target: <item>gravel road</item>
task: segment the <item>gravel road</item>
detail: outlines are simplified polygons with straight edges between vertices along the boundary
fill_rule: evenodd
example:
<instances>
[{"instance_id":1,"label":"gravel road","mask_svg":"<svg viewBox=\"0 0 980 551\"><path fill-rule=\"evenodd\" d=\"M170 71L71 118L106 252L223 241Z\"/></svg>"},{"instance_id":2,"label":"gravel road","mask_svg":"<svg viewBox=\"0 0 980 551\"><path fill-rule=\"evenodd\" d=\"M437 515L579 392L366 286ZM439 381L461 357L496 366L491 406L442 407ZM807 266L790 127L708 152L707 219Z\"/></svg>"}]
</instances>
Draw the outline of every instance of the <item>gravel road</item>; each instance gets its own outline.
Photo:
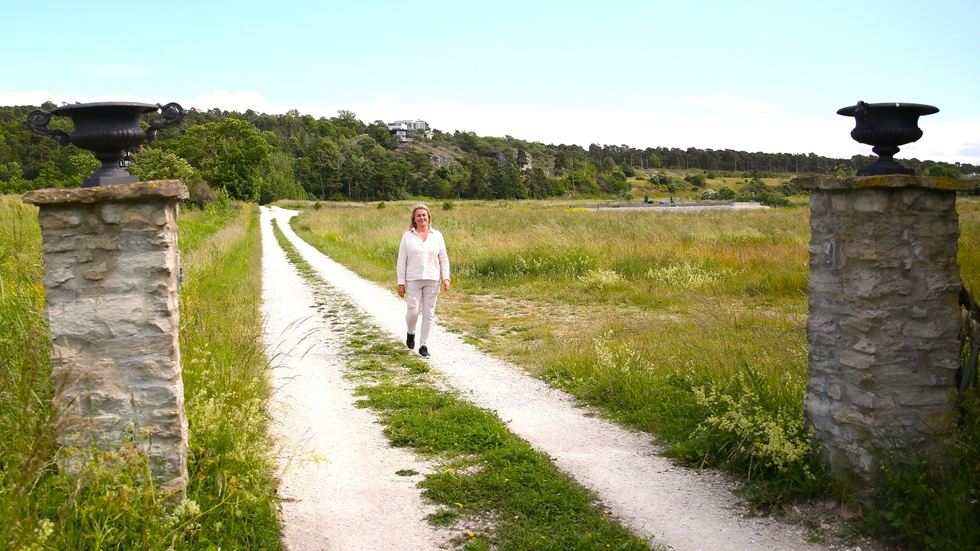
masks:
<instances>
[{"instance_id":1,"label":"gravel road","mask_svg":"<svg viewBox=\"0 0 980 551\"><path fill-rule=\"evenodd\" d=\"M396 470L432 471L407 450L390 448L370 411L354 408L353 385L343 379L343 364L337 353L339 341L316 311L314 293L291 266L270 230L273 219L322 279L345 294L382 330L400 341L404 338L404 303L394 292L394 266L390 290L362 279L300 240L288 225L296 211L263 207L261 217L263 248L263 289L266 349L275 357L273 373L277 390L272 405L281 451L283 515L286 545L291 550L422 550L446 548L449 535L431 528L423 518L435 509L423 501L416 485L420 477L397 476ZM512 431L552 458L559 468L596 493L613 514L639 536L651 538L654 543L677 551L818 550L826 547L805 541L805 529L768 518L743 517L744 505L731 492L732 486L723 475L678 467L660 455L648 435L631 431L589 414L564 394L525 374L519 367L491 358L436 324L429 340L431 368L476 405L496 411Z\"/></svg>"}]
</instances>

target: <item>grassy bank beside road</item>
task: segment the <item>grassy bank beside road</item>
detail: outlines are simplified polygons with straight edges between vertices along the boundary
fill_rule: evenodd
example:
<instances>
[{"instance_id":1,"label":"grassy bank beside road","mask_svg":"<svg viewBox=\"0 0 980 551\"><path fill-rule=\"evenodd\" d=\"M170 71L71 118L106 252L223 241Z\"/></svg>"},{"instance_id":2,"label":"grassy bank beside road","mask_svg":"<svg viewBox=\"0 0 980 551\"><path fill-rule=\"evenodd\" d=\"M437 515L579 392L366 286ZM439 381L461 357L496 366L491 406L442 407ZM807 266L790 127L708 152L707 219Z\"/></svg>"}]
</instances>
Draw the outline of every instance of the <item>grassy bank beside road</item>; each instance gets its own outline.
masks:
<instances>
[{"instance_id":1,"label":"grassy bank beside road","mask_svg":"<svg viewBox=\"0 0 980 551\"><path fill-rule=\"evenodd\" d=\"M18 197L0 196L0 427L0 549L281 549L270 446L265 434L266 414L261 406L269 391L264 374L267 365L260 348L261 322L257 307L261 296L260 247L256 207L182 212L179 220L182 263L187 278L180 290L182 360L190 438L188 501L180 504L166 504L147 481L147 465L134 446L125 445L114 451L92 452L90 461L79 477L69 477L57 469L55 437L61 425L51 410L50 351L44 305L41 246L36 207L23 204Z\"/></svg>"},{"instance_id":2,"label":"grassy bank beside road","mask_svg":"<svg viewBox=\"0 0 980 551\"><path fill-rule=\"evenodd\" d=\"M203 513L195 521L196 531L187 535L187 549L212 546L216 549L281 549L274 447L268 432L270 418L263 405L272 391L267 374L268 364L262 345L261 291L262 279L258 206L249 203L226 212L182 214L181 236L192 243L197 229L209 234L195 249L182 254L186 279L180 291L181 349L192 461L189 467L192 491L189 496ZM212 216L225 217L225 223L215 223Z\"/></svg>"}]
</instances>

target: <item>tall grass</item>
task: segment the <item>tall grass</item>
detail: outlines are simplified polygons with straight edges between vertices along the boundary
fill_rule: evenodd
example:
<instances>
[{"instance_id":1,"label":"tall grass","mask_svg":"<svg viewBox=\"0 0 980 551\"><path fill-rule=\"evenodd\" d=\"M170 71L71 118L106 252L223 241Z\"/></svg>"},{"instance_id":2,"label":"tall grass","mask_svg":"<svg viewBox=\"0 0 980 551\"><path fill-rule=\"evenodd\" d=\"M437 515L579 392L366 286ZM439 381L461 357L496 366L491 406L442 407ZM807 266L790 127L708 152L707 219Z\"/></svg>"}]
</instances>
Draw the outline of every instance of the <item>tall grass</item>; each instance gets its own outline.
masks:
<instances>
[{"instance_id":1,"label":"tall grass","mask_svg":"<svg viewBox=\"0 0 980 551\"><path fill-rule=\"evenodd\" d=\"M961 275L967 288L973 295L975 299L980 298L980 199L973 198L969 199L959 198L957 205L959 217L960 232L958 261L961 269Z\"/></svg>"},{"instance_id":2,"label":"tall grass","mask_svg":"<svg viewBox=\"0 0 980 551\"><path fill-rule=\"evenodd\" d=\"M760 503L780 503L794 496L832 491L812 451L802 412L807 366L806 334L809 222L807 209L681 212L594 210L544 203L456 203L451 211L432 206L434 227L445 233L453 268L453 292L442 295L439 316L477 346L525 366L530 372L596 406L626 424L655 434L675 456L697 465L719 466L741 475ZM408 224L409 203L389 203L384 207L306 210L293 223L304 239L371 280L393 287L398 239ZM961 225L960 265L968 288L980 279L980 209L976 200L960 199ZM960 447L972 472L977 472L977 424L967 422ZM976 476L961 481L976 496ZM975 498L966 511L977 512Z\"/></svg>"},{"instance_id":3,"label":"tall grass","mask_svg":"<svg viewBox=\"0 0 980 551\"><path fill-rule=\"evenodd\" d=\"M176 505L163 500L150 481L147 463L135 445L122 444L116 451L92 452L88 466L77 476L69 476L56 468L58 422L51 408L50 365L42 274L41 240L35 207L22 204L17 197L1 196L0 205L0 420L3 424L0 455L0 549L155 549L280 548L269 445L265 438L265 415L253 406L269 393L263 374L265 363L255 344L261 323L256 305L260 292L259 247L256 209L252 207L233 213L211 211L182 214L180 224L183 259L188 280L180 291L182 321L181 336L188 417L191 428L190 482L187 501ZM212 280L220 281L219 290L207 283ZM234 229L217 231L225 225Z\"/></svg>"},{"instance_id":4,"label":"tall grass","mask_svg":"<svg viewBox=\"0 0 980 551\"><path fill-rule=\"evenodd\" d=\"M257 205L240 205L241 211L230 223L211 235L197 248L182 254L186 279L180 291L181 349L187 413L190 424L190 485L188 493L202 511L214 511L197 519L197 530L205 537L188 541L196 546L204 542L222 549L280 549L273 442L268 435L269 416L263 406L271 392L262 345L261 294L261 246ZM210 218L228 214L199 212L182 218L181 236L194 234L193 228L210 233L215 229Z\"/></svg>"},{"instance_id":5,"label":"tall grass","mask_svg":"<svg viewBox=\"0 0 980 551\"><path fill-rule=\"evenodd\" d=\"M36 208L22 203L18 197L0 195L0 424L3 436L0 440L0 519L0 547L28 546L43 537L34 530L45 530L39 523L32 493L35 485L51 467L57 424L50 403L53 390L50 380L49 342L44 311L43 264L40 252L41 237Z\"/></svg>"}]
</instances>

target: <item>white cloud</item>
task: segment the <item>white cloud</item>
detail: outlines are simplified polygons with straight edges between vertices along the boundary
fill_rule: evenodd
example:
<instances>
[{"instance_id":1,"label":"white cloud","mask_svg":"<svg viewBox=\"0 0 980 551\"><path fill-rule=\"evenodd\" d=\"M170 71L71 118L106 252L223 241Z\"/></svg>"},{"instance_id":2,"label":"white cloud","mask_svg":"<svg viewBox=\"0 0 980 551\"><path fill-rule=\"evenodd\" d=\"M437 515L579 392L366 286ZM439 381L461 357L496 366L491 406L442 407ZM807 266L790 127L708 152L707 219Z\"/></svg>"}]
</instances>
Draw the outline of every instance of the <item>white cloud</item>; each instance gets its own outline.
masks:
<instances>
[{"instance_id":1,"label":"white cloud","mask_svg":"<svg viewBox=\"0 0 980 551\"><path fill-rule=\"evenodd\" d=\"M38 90L36 91L31 91L14 93L0 92L0 104L7 106L40 105L46 101L54 101L55 94L48 91Z\"/></svg>"},{"instance_id":2,"label":"white cloud","mask_svg":"<svg viewBox=\"0 0 980 551\"><path fill-rule=\"evenodd\" d=\"M384 94L379 94L375 96L375 100L379 103L397 103L397 97L392 94L382 93Z\"/></svg>"},{"instance_id":3,"label":"white cloud","mask_svg":"<svg viewBox=\"0 0 980 551\"><path fill-rule=\"evenodd\" d=\"M931 122L928 118L920 119L919 127L923 129L923 135L918 142L904 146L896 157L899 161L903 158L917 158L921 160L940 160L950 162L964 162L980 166L980 120L974 121L941 121Z\"/></svg>"},{"instance_id":4,"label":"white cloud","mask_svg":"<svg viewBox=\"0 0 980 551\"><path fill-rule=\"evenodd\" d=\"M154 103L170 103L166 98L150 99L134 95L108 95L88 96L80 95L67 97L43 90L27 91L29 92L11 93L0 92L0 105L40 105L48 100L58 105L80 103L103 102L131 102Z\"/></svg>"},{"instance_id":5,"label":"white cloud","mask_svg":"<svg viewBox=\"0 0 980 551\"><path fill-rule=\"evenodd\" d=\"M208 110L216 107L228 111L244 112L250 109L260 113L284 113L291 108L268 101L260 93L252 91L237 91L231 92L223 90L216 91L193 98L181 98L174 100L186 109L195 108L199 110Z\"/></svg>"},{"instance_id":6,"label":"white cloud","mask_svg":"<svg viewBox=\"0 0 980 551\"><path fill-rule=\"evenodd\" d=\"M706 107L718 113L736 114L765 112L772 109L771 105L764 102L732 96L728 93L722 93L709 96L701 96L682 98L674 103L680 105L702 107Z\"/></svg>"},{"instance_id":7,"label":"white cloud","mask_svg":"<svg viewBox=\"0 0 980 551\"><path fill-rule=\"evenodd\" d=\"M78 73L81 73L87 76L108 77L135 77L142 76L147 74L144 68L135 65L117 64L105 63L107 64L84 64L76 67Z\"/></svg>"}]
</instances>

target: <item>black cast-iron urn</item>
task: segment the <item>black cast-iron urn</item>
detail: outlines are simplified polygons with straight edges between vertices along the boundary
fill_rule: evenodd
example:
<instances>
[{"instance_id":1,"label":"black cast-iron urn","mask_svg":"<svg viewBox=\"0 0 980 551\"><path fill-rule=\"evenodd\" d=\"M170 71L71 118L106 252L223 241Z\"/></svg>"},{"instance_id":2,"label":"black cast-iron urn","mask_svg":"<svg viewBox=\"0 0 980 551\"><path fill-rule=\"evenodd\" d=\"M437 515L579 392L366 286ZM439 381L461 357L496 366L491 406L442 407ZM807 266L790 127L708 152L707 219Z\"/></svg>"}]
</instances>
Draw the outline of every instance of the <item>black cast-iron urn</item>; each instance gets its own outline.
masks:
<instances>
[{"instance_id":1,"label":"black cast-iron urn","mask_svg":"<svg viewBox=\"0 0 980 551\"><path fill-rule=\"evenodd\" d=\"M57 137L62 145L72 144L80 148L92 151L97 159L102 162L102 166L88 178L83 181L83 187L134 183L139 180L120 164L127 151L146 141L154 140L156 131L178 124L184 116L184 111L176 102L164 105L156 104L121 102L94 103L66 105L48 111L34 110L28 115L27 124L34 132ZM70 135L63 131L46 128L52 116L67 116L73 121L74 129ZM140 124L141 115L161 111L165 121L152 124L144 131Z\"/></svg>"},{"instance_id":2,"label":"black cast-iron urn","mask_svg":"<svg viewBox=\"0 0 980 551\"><path fill-rule=\"evenodd\" d=\"M910 103L879 103L871 104L860 101L855 105L843 108L836 112L841 115L854 117L857 125L850 133L851 137L858 142L874 146L871 150L880 157L877 161L857 171L858 176L897 174L914 175L914 170L904 167L892 158L899 150L899 146L917 141L924 134L918 126L918 117L936 113L940 110L934 106Z\"/></svg>"}]
</instances>

